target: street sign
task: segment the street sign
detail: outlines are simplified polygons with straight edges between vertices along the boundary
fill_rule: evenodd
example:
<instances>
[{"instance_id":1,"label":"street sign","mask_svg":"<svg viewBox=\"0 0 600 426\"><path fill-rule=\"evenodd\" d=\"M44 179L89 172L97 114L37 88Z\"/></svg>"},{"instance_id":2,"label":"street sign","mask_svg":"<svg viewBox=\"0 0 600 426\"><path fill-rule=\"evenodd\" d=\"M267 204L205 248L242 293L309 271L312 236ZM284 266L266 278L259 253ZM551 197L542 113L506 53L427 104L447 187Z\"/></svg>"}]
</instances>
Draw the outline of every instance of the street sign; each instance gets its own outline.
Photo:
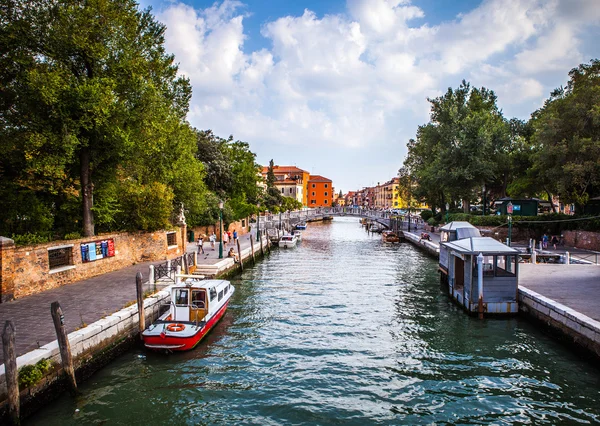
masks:
<instances>
[{"instance_id":1,"label":"street sign","mask_svg":"<svg viewBox=\"0 0 600 426\"><path fill-rule=\"evenodd\" d=\"M513 214L513 205L510 201L507 205L507 214Z\"/></svg>"}]
</instances>

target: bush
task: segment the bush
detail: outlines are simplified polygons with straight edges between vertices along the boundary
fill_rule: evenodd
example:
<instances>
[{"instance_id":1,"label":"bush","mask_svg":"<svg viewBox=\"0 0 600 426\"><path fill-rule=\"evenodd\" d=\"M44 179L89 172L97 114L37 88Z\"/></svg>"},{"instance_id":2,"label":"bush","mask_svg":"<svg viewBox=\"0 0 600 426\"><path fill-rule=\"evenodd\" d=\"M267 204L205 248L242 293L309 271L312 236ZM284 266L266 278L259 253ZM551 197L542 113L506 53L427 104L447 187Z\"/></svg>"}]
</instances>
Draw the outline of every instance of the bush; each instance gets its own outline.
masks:
<instances>
[{"instance_id":1,"label":"bush","mask_svg":"<svg viewBox=\"0 0 600 426\"><path fill-rule=\"evenodd\" d=\"M19 369L18 376L18 380L20 388L27 388L32 386L39 382L50 369L52 365L48 359L42 359L34 365L27 365Z\"/></svg>"},{"instance_id":2,"label":"bush","mask_svg":"<svg viewBox=\"0 0 600 426\"><path fill-rule=\"evenodd\" d=\"M439 221L434 217L430 217L427 221L427 223L431 226L437 226L439 225Z\"/></svg>"},{"instance_id":3,"label":"bush","mask_svg":"<svg viewBox=\"0 0 600 426\"><path fill-rule=\"evenodd\" d=\"M18 235L13 234L11 237L16 245L33 245L48 242L52 240L51 233L48 232L44 233L29 233Z\"/></svg>"},{"instance_id":4,"label":"bush","mask_svg":"<svg viewBox=\"0 0 600 426\"><path fill-rule=\"evenodd\" d=\"M427 222L430 218L434 216L434 215L433 211L429 210L425 210L420 213L420 215L421 217L424 222Z\"/></svg>"},{"instance_id":5,"label":"bush","mask_svg":"<svg viewBox=\"0 0 600 426\"><path fill-rule=\"evenodd\" d=\"M81 234L78 232L73 232L65 234L64 239L67 240L79 239L81 238Z\"/></svg>"}]
</instances>

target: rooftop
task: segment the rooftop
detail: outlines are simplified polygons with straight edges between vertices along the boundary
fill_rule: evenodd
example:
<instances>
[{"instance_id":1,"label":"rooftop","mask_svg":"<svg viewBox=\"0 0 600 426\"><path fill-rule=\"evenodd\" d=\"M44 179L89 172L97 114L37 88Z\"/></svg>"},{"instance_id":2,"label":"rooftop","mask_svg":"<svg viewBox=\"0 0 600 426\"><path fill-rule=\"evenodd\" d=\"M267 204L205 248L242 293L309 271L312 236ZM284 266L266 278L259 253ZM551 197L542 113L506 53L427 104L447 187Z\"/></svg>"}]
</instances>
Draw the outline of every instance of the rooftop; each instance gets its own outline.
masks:
<instances>
[{"instance_id":1,"label":"rooftop","mask_svg":"<svg viewBox=\"0 0 600 426\"><path fill-rule=\"evenodd\" d=\"M477 254L481 253L488 254L518 254L519 251L504 244L490 237L472 237L450 242L441 243L447 248L463 254Z\"/></svg>"},{"instance_id":2,"label":"rooftop","mask_svg":"<svg viewBox=\"0 0 600 426\"><path fill-rule=\"evenodd\" d=\"M332 182L332 180L327 178L320 175L310 175L308 182Z\"/></svg>"}]
</instances>

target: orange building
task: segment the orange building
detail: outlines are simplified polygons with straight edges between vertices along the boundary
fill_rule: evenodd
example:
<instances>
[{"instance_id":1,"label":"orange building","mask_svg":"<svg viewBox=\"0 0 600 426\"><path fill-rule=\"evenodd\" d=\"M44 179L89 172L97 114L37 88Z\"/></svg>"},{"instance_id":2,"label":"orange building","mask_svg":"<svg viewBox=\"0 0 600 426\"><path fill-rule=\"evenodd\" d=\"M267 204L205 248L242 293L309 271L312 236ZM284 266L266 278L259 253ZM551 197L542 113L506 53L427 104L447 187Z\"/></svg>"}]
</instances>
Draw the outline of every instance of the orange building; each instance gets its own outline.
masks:
<instances>
[{"instance_id":1,"label":"orange building","mask_svg":"<svg viewBox=\"0 0 600 426\"><path fill-rule=\"evenodd\" d=\"M310 175L308 182L308 207L332 207L334 197L332 180L319 175Z\"/></svg>"},{"instance_id":2,"label":"orange building","mask_svg":"<svg viewBox=\"0 0 600 426\"><path fill-rule=\"evenodd\" d=\"M301 202L304 206L308 206L308 199L307 192L308 182L310 174L306 171L293 166L280 166L276 165L272 168L276 179L275 185L282 193L282 195L291 197ZM262 170L263 177L266 181L268 171L268 167L266 165Z\"/></svg>"}]
</instances>

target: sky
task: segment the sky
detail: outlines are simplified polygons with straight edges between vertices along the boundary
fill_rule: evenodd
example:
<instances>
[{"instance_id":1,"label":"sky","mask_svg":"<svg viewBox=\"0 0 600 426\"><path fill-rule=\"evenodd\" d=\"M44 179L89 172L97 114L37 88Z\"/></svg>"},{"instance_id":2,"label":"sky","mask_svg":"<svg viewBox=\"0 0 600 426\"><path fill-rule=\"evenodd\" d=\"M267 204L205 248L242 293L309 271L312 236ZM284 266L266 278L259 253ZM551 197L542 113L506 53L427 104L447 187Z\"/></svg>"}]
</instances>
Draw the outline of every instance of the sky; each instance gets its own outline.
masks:
<instances>
[{"instance_id":1,"label":"sky","mask_svg":"<svg viewBox=\"0 0 600 426\"><path fill-rule=\"evenodd\" d=\"M222 1L186 0L141 0L141 7L151 6L157 19L167 26L165 41L167 51L173 53L181 73L190 79L193 93L188 120L197 129L211 129L218 135L248 142L259 163L265 165L272 159L279 165L292 165L332 179L335 189L345 192L385 182L396 175L406 156L408 139L415 137L418 126L428 122L430 107L427 99L439 96L465 79L476 87L485 87L494 91L505 117L526 119L541 106L552 90L567 83L570 69L600 56L600 0L270 0Z\"/></svg>"}]
</instances>

